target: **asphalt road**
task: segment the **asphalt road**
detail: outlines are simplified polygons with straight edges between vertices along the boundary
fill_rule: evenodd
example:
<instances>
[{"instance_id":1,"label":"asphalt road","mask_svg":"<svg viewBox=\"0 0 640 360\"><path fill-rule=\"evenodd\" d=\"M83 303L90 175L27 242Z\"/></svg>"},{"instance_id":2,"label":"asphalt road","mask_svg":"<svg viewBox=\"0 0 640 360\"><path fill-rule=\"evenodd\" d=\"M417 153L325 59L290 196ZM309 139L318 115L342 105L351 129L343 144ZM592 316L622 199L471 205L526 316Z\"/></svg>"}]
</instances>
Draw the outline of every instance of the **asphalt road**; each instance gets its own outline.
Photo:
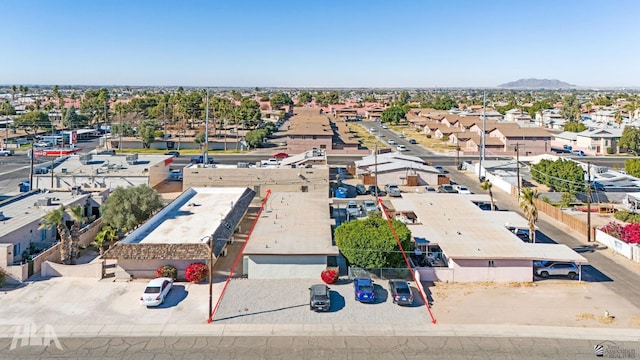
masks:
<instances>
[{"instance_id":1,"label":"asphalt road","mask_svg":"<svg viewBox=\"0 0 640 360\"><path fill-rule=\"evenodd\" d=\"M552 242L564 244L577 251L588 260L588 264L581 267L586 280L591 281L604 282L609 289L628 300L636 307L640 307L640 274L632 271L605 256L602 252L607 251L605 247L599 246L597 242L587 243L586 238L580 241L541 217L536 224L541 234L536 237L547 242ZM516 202L515 198L498 189L493 189L494 198L500 209L514 211L524 216ZM452 168L448 168L450 177L458 183L467 186L473 193L487 193L479 188L479 182Z\"/></svg>"},{"instance_id":2,"label":"asphalt road","mask_svg":"<svg viewBox=\"0 0 640 360\"><path fill-rule=\"evenodd\" d=\"M18 342L12 350L11 339L0 339L0 359L37 359L54 358L107 359L265 359L559 359L595 359L594 346L602 343L606 355L636 355L640 350L639 343L583 340L509 337L497 338L451 336L447 337L359 337L355 336L335 337L316 337L306 336L284 337L235 337L165 337L65 338L59 339L60 350L53 341L50 346L23 346Z\"/></svg>"}]
</instances>

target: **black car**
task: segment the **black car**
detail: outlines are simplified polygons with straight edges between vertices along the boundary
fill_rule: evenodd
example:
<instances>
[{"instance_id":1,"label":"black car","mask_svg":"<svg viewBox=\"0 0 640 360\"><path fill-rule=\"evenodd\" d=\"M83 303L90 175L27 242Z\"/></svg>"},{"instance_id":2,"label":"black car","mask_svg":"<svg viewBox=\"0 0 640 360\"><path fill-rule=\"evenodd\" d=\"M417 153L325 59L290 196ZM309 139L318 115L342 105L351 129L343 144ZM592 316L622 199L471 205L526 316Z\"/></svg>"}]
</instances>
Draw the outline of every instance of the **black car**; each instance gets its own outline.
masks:
<instances>
[{"instance_id":1,"label":"black car","mask_svg":"<svg viewBox=\"0 0 640 360\"><path fill-rule=\"evenodd\" d=\"M390 293L394 303L401 305L409 305L413 304L413 297L411 289L406 281L399 279L393 279L389 281L389 287Z\"/></svg>"},{"instance_id":2,"label":"black car","mask_svg":"<svg viewBox=\"0 0 640 360\"><path fill-rule=\"evenodd\" d=\"M179 151L169 151L164 154L166 155L171 155L175 157L179 157L180 155Z\"/></svg>"},{"instance_id":3,"label":"black car","mask_svg":"<svg viewBox=\"0 0 640 360\"><path fill-rule=\"evenodd\" d=\"M373 195L371 196L376 196L376 188L377 190L377 195L380 196L385 196L386 194L387 193L383 191L379 188L378 188L374 185L370 185L367 190L368 194Z\"/></svg>"},{"instance_id":4,"label":"black car","mask_svg":"<svg viewBox=\"0 0 640 360\"><path fill-rule=\"evenodd\" d=\"M443 184L438 187L437 192L442 193L458 193L458 191L451 185Z\"/></svg>"},{"instance_id":5,"label":"black car","mask_svg":"<svg viewBox=\"0 0 640 360\"><path fill-rule=\"evenodd\" d=\"M410 139L408 140L410 144L417 144L417 141L414 139Z\"/></svg>"},{"instance_id":6,"label":"black car","mask_svg":"<svg viewBox=\"0 0 640 360\"><path fill-rule=\"evenodd\" d=\"M330 307L330 296L329 289L326 285L322 284L316 284L318 285L313 285L309 288L310 292L310 310L319 311L329 311Z\"/></svg>"},{"instance_id":7,"label":"black car","mask_svg":"<svg viewBox=\"0 0 640 360\"><path fill-rule=\"evenodd\" d=\"M358 195L365 195L367 194L367 190L363 184L357 184L356 187L356 191Z\"/></svg>"}]
</instances>

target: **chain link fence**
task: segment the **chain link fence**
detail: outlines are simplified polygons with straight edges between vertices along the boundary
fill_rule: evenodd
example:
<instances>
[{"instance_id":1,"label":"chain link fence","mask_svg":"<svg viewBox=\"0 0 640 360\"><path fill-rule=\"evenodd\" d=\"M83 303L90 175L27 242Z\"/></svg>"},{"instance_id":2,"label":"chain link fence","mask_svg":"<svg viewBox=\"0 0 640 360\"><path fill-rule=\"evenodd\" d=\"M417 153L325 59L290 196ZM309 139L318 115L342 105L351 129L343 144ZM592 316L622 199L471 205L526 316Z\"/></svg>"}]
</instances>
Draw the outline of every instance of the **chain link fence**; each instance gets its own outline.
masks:
<instances>
[{"instance_id":1,"label":"chain link fence","mask_svg":"<svg viewBox=\"0 0 640 360\"><path fill-rule=\"evenodd\" d=\"M369 277L375 279L387 280L392 279L402 279L408 281L413 281L412 276L411 269L405 268L368 268L368 269L352 266L348 266L348 274L349 278L362 277Z\"/></svg>"}]
</instances>

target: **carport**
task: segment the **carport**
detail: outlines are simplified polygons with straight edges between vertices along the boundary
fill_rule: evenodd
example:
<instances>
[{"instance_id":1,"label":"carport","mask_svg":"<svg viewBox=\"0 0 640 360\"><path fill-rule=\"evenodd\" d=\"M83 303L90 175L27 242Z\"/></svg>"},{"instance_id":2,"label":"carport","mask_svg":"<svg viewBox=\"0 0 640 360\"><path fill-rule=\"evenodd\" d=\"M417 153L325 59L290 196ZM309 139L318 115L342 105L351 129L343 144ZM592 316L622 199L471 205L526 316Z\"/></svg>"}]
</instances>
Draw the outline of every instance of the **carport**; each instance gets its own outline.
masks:
<instances>
[{"instance_id":1,"label":"carport","mask_svg":"<svg viewBox=\"0 0 640 360\"><path fill-rule=\"evenodd\" d=\"M558 244L524 243L523 245L527 246L533 260L539 260L561 262L572 262L578 265L578 280L582 282L582 265L589 262L581 255L574 251L574 250L563 244Z\"/></svg>"}]
</instances>

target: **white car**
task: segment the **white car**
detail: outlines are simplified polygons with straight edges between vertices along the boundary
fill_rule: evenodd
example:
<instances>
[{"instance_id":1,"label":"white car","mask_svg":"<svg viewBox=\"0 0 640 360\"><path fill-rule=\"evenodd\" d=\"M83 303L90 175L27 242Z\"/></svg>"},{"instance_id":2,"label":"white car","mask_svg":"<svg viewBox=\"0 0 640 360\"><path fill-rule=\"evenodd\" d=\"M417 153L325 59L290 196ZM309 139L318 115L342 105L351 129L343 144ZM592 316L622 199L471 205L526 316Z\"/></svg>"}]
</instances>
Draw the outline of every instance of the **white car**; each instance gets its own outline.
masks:
<instances>
[{"instance_id":1,"label":"white car","mask_svg":"<svg viewBox=\"0 0 640 360\"><path fill-rule=\"evenodd\" d=\"M388 144L393 145L397 144L396 143L396 141L392 139L389 139L388 142Z\"/></svg>"},{"instance_id":2,"label":"white car","mask_svg":"<svg viewBox=\"0 0 640 360\"><path fill-rule=\"evenodd\" d=\"M396 147L397 151L403 152L404 151L408 151L408 150L405 145L399 145Z\"/></svg>"},{"instance_id":3,"label":"white car","mask_svg":"<svg viewBox=\"0 0 640 360\"><path fill-rule=\"evenodd\" d=\"M461 185L457 185L453 187L458 191L459 194L472 194L472 192L465 186Z\"/></svg>"},{"instance_id":4,"label":"white car","mask_svg":"<svg viewBox=\"0 0 640 360\"><path fill-rule=\"evenodd\" d=\"M383 129L388 129L388 126L384 124L382 124L381 127Z\"/></svg>"},{"instance_id":5,"label":"white car","mask_svg":"<svg viewBox=\"0 0 640 360\"><path fill-rule=\"evenodd\" d=\"M350 217L358 217L360 214L360 207L357 203L356 201L351 200L347 202L346 210Z\"/></svg>"},{"instance_id":6,"label":"white car","mask_svg":"<svg viewBox=\"0 0 640 360\"><path fill-rule=\"evenodd\" d=\"M363 208L366 214L367 213L371 211L378 211L378 207L376 202L372 200L364 200L363 204Z\"/></svg>"},{"instance_id":7,"label":"white car","mask_svg":"<svg viewBox=\"0 0 640 360\"><path fill-rule=\"evenodd\" d=\"M401 138L405 138L405 135L401 133L397 135L399 136L397 137Z\"/></svg>"},{"instance_id":8,"label":"white car","mask_svg":"<svg viewBox=\"0 0 640 360\"><path fill-rule=\"evenodd\" d=\"M161 305L163 303L171 289L173 282L172 278L157 278L150 281L147 285L140 299L140 304L145 306L152 307Z\"/></svg>"}]
</instances>

